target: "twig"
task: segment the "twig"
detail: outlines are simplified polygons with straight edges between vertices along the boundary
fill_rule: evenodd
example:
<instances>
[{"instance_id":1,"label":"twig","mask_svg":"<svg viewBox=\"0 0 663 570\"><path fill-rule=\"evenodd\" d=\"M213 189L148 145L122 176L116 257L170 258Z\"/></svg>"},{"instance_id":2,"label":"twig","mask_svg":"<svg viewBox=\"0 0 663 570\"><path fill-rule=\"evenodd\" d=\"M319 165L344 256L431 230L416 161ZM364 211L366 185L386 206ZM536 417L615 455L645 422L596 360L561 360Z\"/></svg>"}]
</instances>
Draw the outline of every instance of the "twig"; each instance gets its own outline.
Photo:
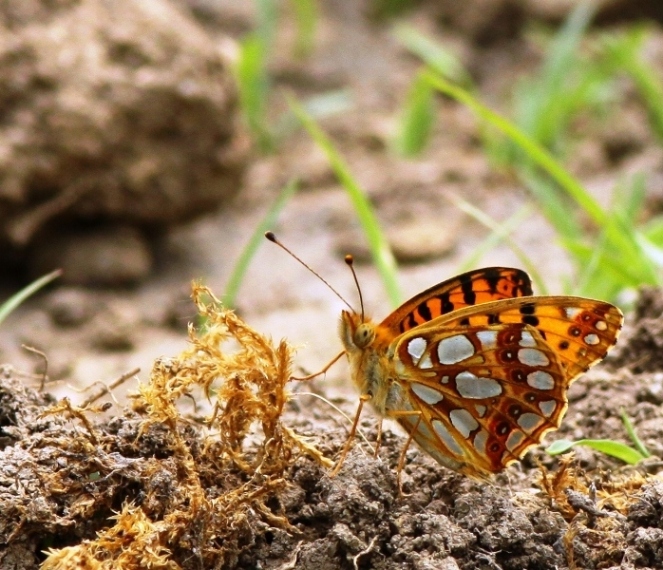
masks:
<instances>
[{"instance_id":1,"label":"twig","mask_svg":"<svg viewBox=\"0 0 663 570\"><path fill-rule=\"evenodd\" d=\"M140 372L140 368L135 368L121 376L108 385L102 383L102 388L96 393L90 396L80 404L80 408L85 408L103 396L107 393L111 393L111 390L114 389L122 384L127 380Z\"/></svg>"},{"instance_id":2,"label":"twig","mask_svg":"<svg viewBox=\"0 0 663 570\"><path fill-rule=\"evenodd\" d=\"M42 374L40 383L39 392L42 392L47 381L48 363L48 359L45 353L33 347L23 344L20 346L25 350L32 353L36 354L42 358L44 362L44 369Z\"/></svg>"}]
</instances>

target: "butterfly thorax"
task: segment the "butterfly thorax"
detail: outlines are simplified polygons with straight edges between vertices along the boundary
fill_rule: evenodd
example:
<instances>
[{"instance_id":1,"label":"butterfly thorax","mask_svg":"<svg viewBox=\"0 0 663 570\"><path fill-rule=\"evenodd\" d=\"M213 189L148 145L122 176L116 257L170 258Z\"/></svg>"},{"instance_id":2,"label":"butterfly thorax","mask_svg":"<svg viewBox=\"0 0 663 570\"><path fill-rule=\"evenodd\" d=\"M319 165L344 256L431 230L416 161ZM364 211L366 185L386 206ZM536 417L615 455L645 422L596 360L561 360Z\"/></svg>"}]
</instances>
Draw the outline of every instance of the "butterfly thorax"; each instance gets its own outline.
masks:
<instances>
[{"instance_id":1,"label":"butterfly thorax","mask_svg":"<svg viewBox=\"0 0 663 570\"><path fill-rule=\"evenodd\" d=\"M352 378L361 394L369 397L370 402L383 417L388 409L398 409L399 403L393 399L400 399L401 390L394 386L396 376L390 356L390 345L393 340L393 334L387 329L367 318L353 312L343 311L340 326L340 336L346 352L350 366Z\"/></svg>"}]
</instances>

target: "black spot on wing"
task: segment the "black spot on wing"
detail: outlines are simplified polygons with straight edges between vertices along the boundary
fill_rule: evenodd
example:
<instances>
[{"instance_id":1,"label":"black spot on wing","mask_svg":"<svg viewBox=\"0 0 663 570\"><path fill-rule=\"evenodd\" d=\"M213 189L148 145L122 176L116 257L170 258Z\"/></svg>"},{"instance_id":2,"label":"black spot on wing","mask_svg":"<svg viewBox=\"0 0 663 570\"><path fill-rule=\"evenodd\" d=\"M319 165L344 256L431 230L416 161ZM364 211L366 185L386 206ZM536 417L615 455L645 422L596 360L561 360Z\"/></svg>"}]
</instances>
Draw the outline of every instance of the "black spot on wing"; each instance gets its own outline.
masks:
<instances>
[{"instance_id":1,"label":"black spot on wing","mask_svg":"<svg viewBox=\"0 0 663 570\"><path fill-rule=\"evenodd\" d=\"M525 314L527 315L523 315L522 319L521 319L524 324L527 324L536 327L539 325L539 319L535 315L531 315Z\"/></svg>"},{"instance_id":2,"label":"black spot on wing","mask_svg":"<svg viewBox=\"0 0 663 570\"><path fill-rule=\"evenodd\" d=\"M428 306L427 301L423 301L417 308L417 311L421 318L426 322L430 321L433 318L429 307Z\"/></svg>"},{"instance_id":3,"label":"black spot on wing","mask_svg":"<svg viewBox=\"0 0 663 570\"><path fill-rule=\"evenodd\" d=\"M466 305L475 305L476 301L476 295L473 289L473 280L468 276L466 275L462 277L461 284L461 289L463 293L463 299Z\"/></svg>"},{"instance_id":4,"label":"black spot on wing","mask_svg":"<svg viewBox=\"0 0 663 570\"><path fill-rule=\"evenodd\" d=\"M525 304L521 305L519 310L522 315L534 315L536 310L535 304L533 303L523 303Z\"/></svg>"},{"instance_id":5,"label":"black spot on wing","mask_svg":"<svg viewBox=\"0 0 663 570\"><path fill-rule=\"evenodd\" d=\"M438 296L441 303L441 308L442 314L446 314L452 312L455 308L454 304L450 300L450 296L448 291Z\"/></svg>"},{"instance_id":6,"label":"black spot on wing","mask_svg":"<svg viewBox=\"0 0 663 570\"><path fill-rule=\"evenodd\" d=\"M497 293L499 283L502 277L501 273L498 269L494 268L490 268L485 271L483 276L488 284L490 293L494 295Z\"/></svg>"}]
</instances>

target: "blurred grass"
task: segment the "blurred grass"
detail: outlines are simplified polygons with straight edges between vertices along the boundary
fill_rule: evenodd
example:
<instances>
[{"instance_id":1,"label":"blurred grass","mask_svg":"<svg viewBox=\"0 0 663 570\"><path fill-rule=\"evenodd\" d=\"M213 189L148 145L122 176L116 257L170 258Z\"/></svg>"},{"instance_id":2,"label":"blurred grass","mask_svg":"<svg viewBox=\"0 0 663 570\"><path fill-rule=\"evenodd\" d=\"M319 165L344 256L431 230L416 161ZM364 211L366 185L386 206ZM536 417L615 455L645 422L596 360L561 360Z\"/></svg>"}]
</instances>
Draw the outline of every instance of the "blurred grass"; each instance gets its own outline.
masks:
<instances>
[{"instance_id":1,"label":"blurred grass","mask_svg":"<svg viewBox=\"0 0 663 570\"><path fill-rule=\"evenodd\" d=\"M323 151L334 173L348 195L365 236L373 259L383 283L389 299L393 306L399 305L402 299L397 276L397 268L395 258L370 201L352 174L346 163L331 141L299 102L293 97L288 97L289 106L321 150Z\"/></svg>"},{"instance_id":2,"label":"blurred grass","mask_svg":"<svg viewBox=\"0 0 663 570\"><path fill-rule=\"evenodd\" d=\"M406 97L401 117L399 130L394 141L394 147L397 153L406 157L413 157L419 155L429 143L434 123L435 109L435 93L428 80L423 74L419 74L413 83Z\"/></svg>"},{"instance_id":3,"label":"blurred grass","mask_svg":"<svg viewBox=\"0 0 663 570\"><path fill-rule=\"evenodd\" d=\"M486 107L465 90L428 71L427 77L436 89L463 104L475 113L482 121L499 130L513 143L517 145L531 163L526 172L530 179L529 188L553 227L557 230L560 241L574 260L578 272L592 268L592 273L586 273L581 282L577 282L572 292L578 294L591 294L613 300L619 292L629 287L637 287L643 284L662 284L661 269L663 257L660 244L655 244L636 226L633 214L626 216L625 211L632 212L639 206L637 185L628 186L626 191L613 193L618 196L626 195L625 201L605 211L579 181L574 177L540 144L529 137L514 124ZM585 229L579 225L569 226L568 217L581 213L594 224L592 229ZM559 190L575 205L570 206L561 200ZM542 172L549 178L548 184L538 184L542 179ZM629 204L628 208L624 210L624 204ZM554 189L549 182L555 183ZM534 173L535 168L541 172Z\"/></svg>"},{"instance_id":4,"label":"blurred grass","mask_svg":"<svg viewBox=\"0 0 663 570\"><path fill-rule=\"evenodd\" d=\"M496 112L484 105L467 71L452 50L407 24L394 25L393 34L406 50L424 63L423 69L416 74L404 100L392 145L394 152L409 159L421 155L430 143L442 94L461 103L479 117L487 156L497 164L513 172L529 191L537 208L545 215L574 264L574 273L568 279L568 292L615 300L622 291L646 284L663 284L663 219L659 216L644 223L644 175L632 175L610 191L614 199L608 206L602 206L564 164L575 144L574 121L577 117L608 119L610 111L619 103L619 81L630 80L647 111L651 128L658 140L663 140L663 81L642 55L650 32L642 25L604 34L588 33L595 9L590 2L580 2L560 30L548 35L546 53L538 70L517 80L512 91L509 116ZM330 140L317 125L314 118L347 110L353 102L348 91L328 92L301 103L290 99L289 109L272 125L267 124L271 85L266 62L273 49L278 19L275 0L256 0L258 18L255 32L243 38L236 71L243 111L259 148L270 152L301 123L324 152L350 198L392 303L400 301L395 261L368 199ZM319 14L316 0L289 0L297 31L296 53L311 54ZM516 250L508 230L512 222L498 223L467 203L461 207L493 231L480 250L485 252L488 244L504 241ZM400 12L403 7L401 2L385 2L383 8ZM534 264L517 250L523 264L535 275ZM538 38L547 38L539 29Z\"/></svg>"},{"instance_id":5,"label":"blurred grass","mask_svg":"<svg viewBox=\"0 0 663 570\"><path fill-rule=\"evenodd\" d=\"M2 324L7 317L27 299L38 291L57 278L62 274L62 270L58 269L37 279L13 295L1 304L0 305L0 324Z\"/></svg>"},{"instance_id":6,"label":"blurred grass","mask_svg":"<svg viewBox=\"0 0 663 570\"><path fill-rule=\"evenodd\" d=\"M231 308L235 307L236 299L247 270L259 247L264 241L264 233L275 226L280 213L297 191L298 186L298 182L294 180L286 185L279 193L276 199L267 211L261 222L257 225L250 238L237 260L230 275L222 300L224 305Z\"/></svg>"},{"instance_id":7,"label":"blurred grass","mask_svg":"<svg viewBox=\"0 0 663 570\"><path fill-rule=\"evenodd\" d=\"M290 0L290 4L292 8L296 25L297 33L295 45L295 56L301 58L305 57L311 54L313 50L315 36L318 20L318 8L316 0Z\"/></svg>"}]
</instances>

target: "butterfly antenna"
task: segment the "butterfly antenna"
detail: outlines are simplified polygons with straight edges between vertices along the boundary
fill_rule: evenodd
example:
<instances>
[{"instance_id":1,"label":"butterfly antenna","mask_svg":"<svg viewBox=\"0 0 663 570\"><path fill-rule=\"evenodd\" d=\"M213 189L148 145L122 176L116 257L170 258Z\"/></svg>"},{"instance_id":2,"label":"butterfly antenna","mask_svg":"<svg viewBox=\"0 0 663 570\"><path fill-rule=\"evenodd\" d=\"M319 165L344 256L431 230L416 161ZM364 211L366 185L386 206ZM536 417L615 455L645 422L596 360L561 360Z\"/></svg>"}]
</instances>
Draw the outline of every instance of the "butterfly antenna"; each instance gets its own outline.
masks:
<instances>
[{"instance_id":1,"label":"butterfly antenna","mask_svg":"<svg viewBox=\"0 0 663 570\"><path fill-rule=\"evenodd\" d=\"M352 255L349 254L345 256L345 262L351 270L358 293L360 303L361 313L361 320L363 323L365 316L363 298L361 289L358 280L354 267L354 260Z\"/></svg>"},{"instance_id":2,"label":"butterfly antenna","mask_svg":"<svg viewBox=\"0 0 663 570\"><path fill-rule=\"evenodd\" d=\"M273 232L268 231L264 233L266 238L277 245L285 251L319 279L344 303L352 312L356 312L352 306L344 299L336 289L329 284L329 282L302 260L282 243L277 238ZM362 306L362 319L363 317L363 304Z\"/></svg>"}]
</instances>

